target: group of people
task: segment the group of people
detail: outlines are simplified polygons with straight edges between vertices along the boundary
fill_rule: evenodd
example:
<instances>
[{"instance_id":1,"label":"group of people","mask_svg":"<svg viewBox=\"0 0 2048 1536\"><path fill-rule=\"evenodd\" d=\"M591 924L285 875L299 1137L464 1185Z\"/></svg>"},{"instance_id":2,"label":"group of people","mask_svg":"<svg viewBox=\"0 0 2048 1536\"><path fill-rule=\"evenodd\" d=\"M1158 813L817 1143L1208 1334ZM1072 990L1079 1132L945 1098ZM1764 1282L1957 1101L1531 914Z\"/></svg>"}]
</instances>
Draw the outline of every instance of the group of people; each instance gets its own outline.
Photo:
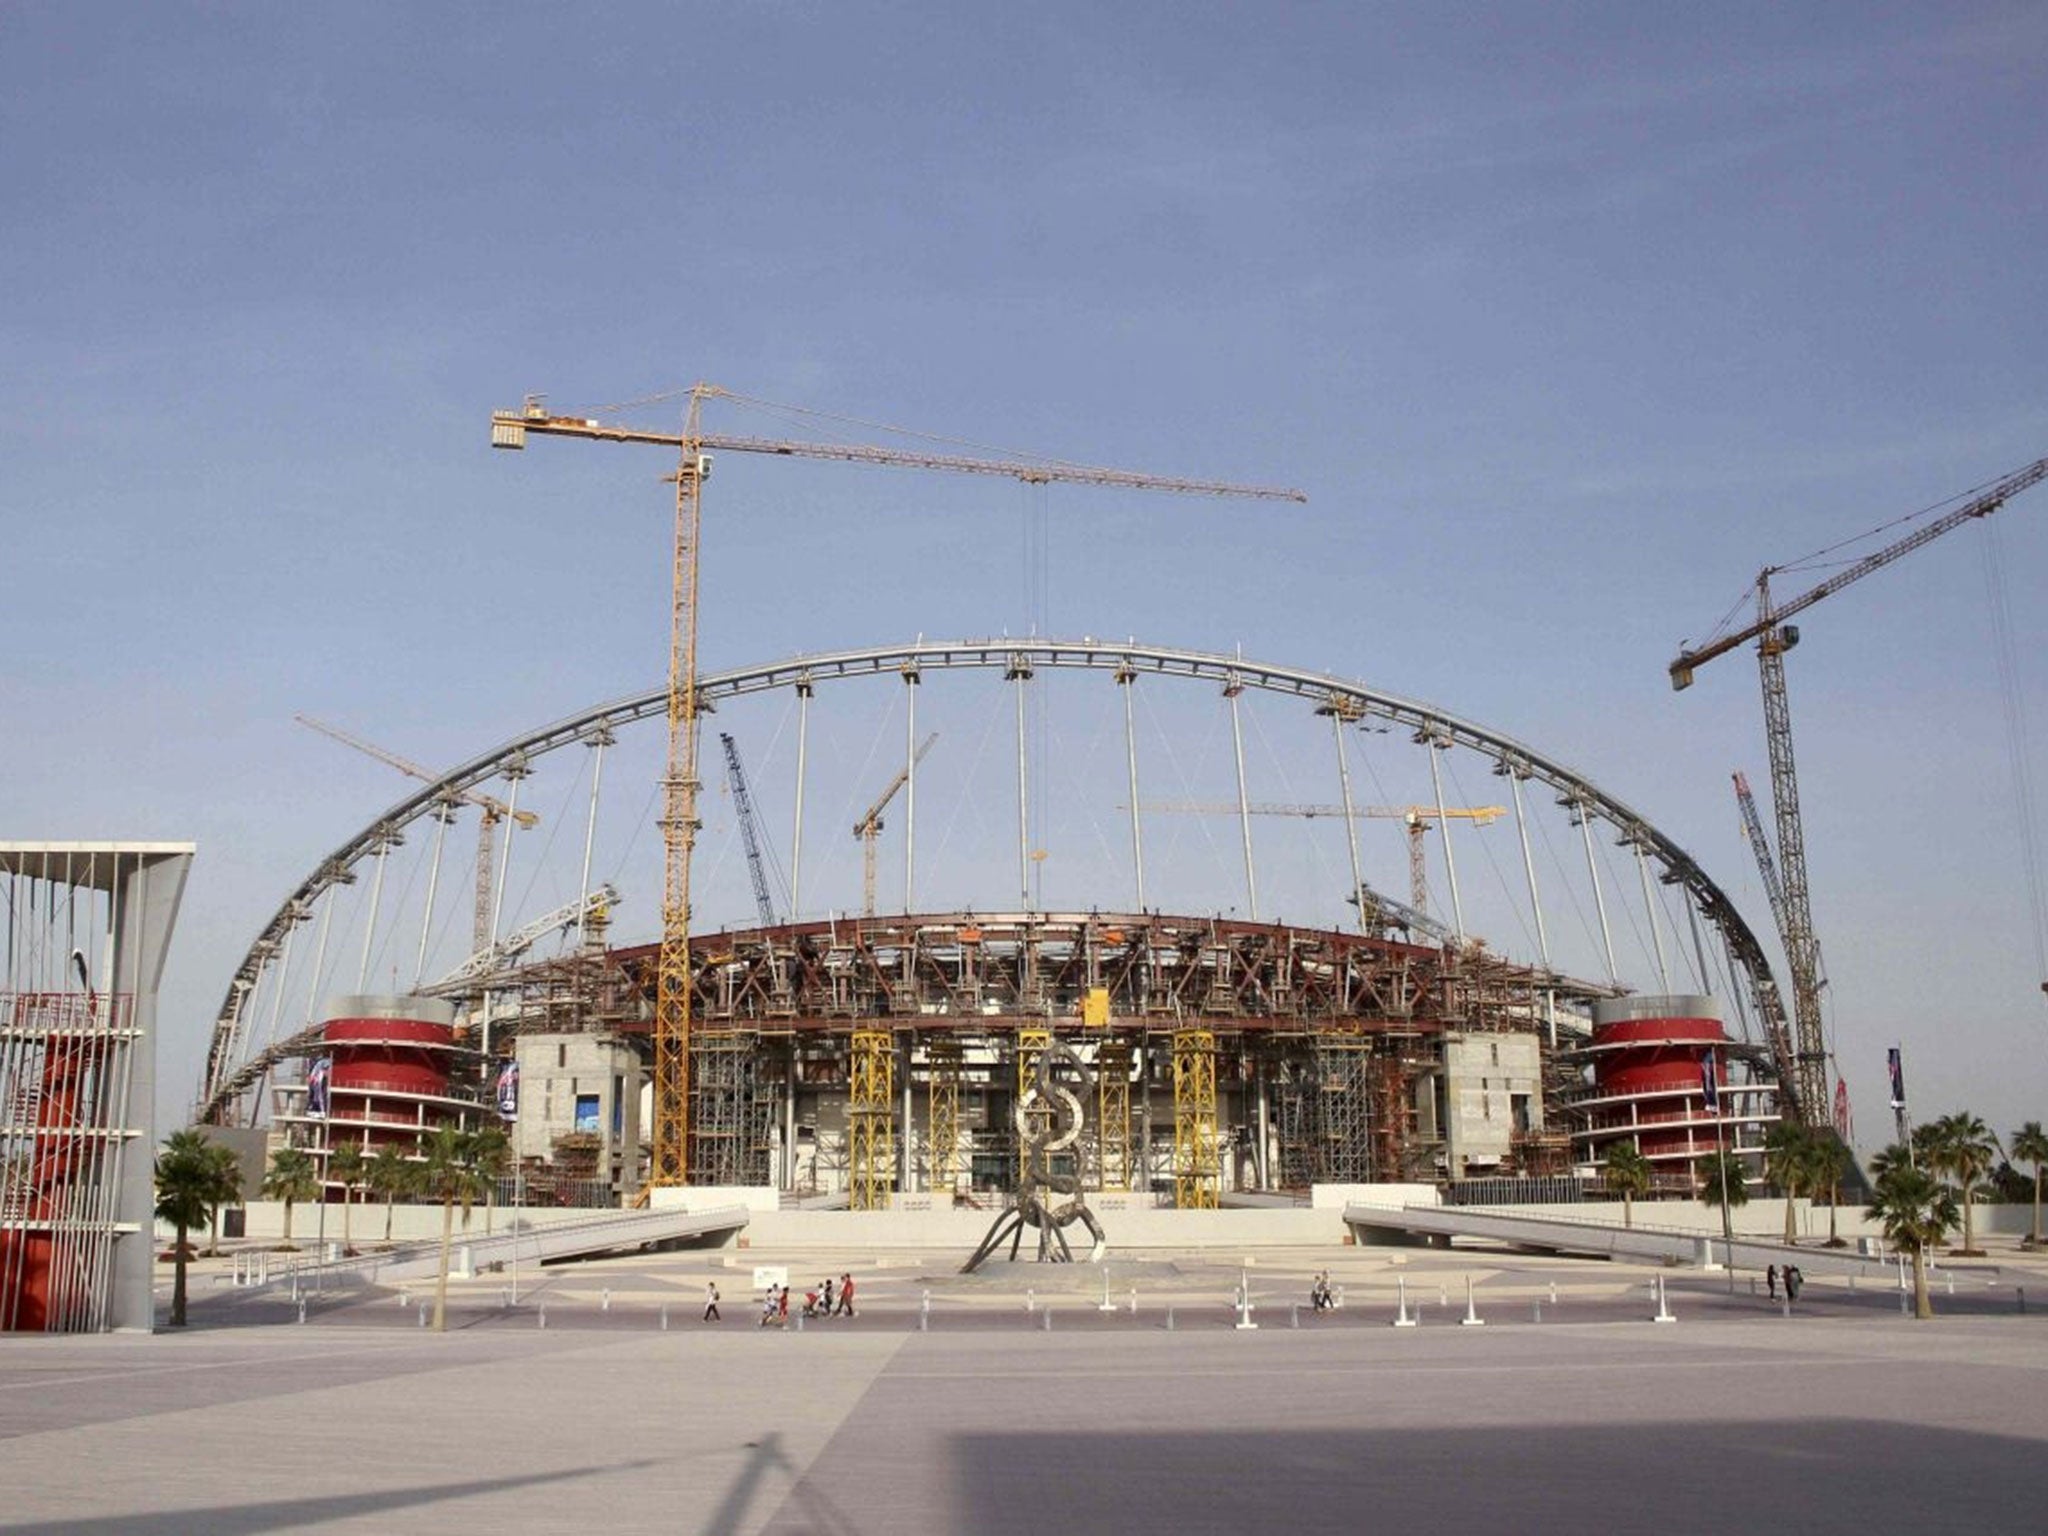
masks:
<instances>
[{"instance_id":1,"label":"group of people","mask_svg":"<svg viewBox=\"0 0 2048 1536\"><path fill-rule=\"evenodd\" d=\"M1334 1309L1336 1301L1326 1270L1315 1275L1311 1285L1310 1296L1313 1310L1317 1312Z\"/></svg>"},{"instance_id":2,"label":"group of people","mask_svg":"<svg viewBox=\"0 0 2048 1536\"><path fill-rule=\"evenodd\" d=\"M802 1317L815 1318L837 1315L851 1318L855 1316L854 1302L855 1282L849 1273L843 1273L835 1280L828 1276L819 1287L807 1291L803 1298ZM772 1284L765 1288L758 1327L786 1326L789 1318L790 1292L789 1286ZM716 1281L708 1281L703 1321L722 1321L719 1309L720 1293Z\"/></svg>"},{"instance_id":3,"label":"group of people","mask_svg":"<svg viewBox=\"0 0 2048 1536\"><path fill-rule=\"evenodd\" d=\"M1797 1266L1789 1264L1784 1268L1782 1276L1787 1301L1796 1301L1803 1284L1803 1275ZM1769 1296L1773 1299L1777 1298L1780 1273L1775 1264L1767 1267L1766 1278Z\"/></svg>"}]
</instances>

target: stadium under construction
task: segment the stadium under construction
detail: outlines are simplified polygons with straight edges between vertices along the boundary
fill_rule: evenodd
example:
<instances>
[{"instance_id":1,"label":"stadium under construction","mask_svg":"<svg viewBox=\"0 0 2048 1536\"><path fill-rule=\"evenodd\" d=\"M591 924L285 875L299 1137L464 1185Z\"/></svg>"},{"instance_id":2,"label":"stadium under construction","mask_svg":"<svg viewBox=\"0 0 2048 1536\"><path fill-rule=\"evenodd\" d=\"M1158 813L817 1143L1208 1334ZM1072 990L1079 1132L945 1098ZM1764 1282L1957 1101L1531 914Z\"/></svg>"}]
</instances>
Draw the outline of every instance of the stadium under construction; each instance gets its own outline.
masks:
<instances>
[{"instance_id":1,"label":"stadium under construction","mask_svg":"<svg viewBox=\"0 0 2048 1536\"><path fill-rule=\"evenodd\" d=\"M1107 672L1121 686L1129 770L1123 790L1141 893L1143 854L1140 801L1130 684L1147 674L1220 683L1239 733L1238 694L1255 689L1304 701L1334 747L1344 806L1326 807L1358 856L1346 736L1398 723L1411 733L1434 789L1406 821L1417 886L1410 903L1386 898L1358 873L1353 915L1342 928L1148 907L916 911L910 869L914 805L903 806L904 911L783 919L767 896L745 783L733 761L736 810L764 922L691 935L686 1117L690 1184L753 1188L860 1209L982 1203L1016 1184L1028 1122L1058 1109L1027 1087L1051 1042L1070 1044L1087 1067L1060 1090L1082 1128L1059 1162L1082 1186L1194 1209L1323 1184L1438 1183L1508 1198L1596 1177L1605 1148L1624 1137L1644 1151L1664 1188L1690 1192L1695 1162L1723 1144L1754 1154L1770 1121L1796 1109L1793 1054L1769 965L1732 903L1676 843L1582 777L1505 736L1361 684L1225 656L1122 644L1005 641L892 648L809 657L703 678L705 702L783 690L802 714L793 784L801 849L805 727L815 688L831 680L975 669L1019 688L1019 822L1024 815L1023 687L1060 668ZM601 756L632 722L659 716L663 692L603 705L503 744L390 808L314 869L257 939L225 998L200 1095L200 1118L216 1125L260 1126L321 1156L345 1143L415 1150L434 1126L506 1117L526 1199L567 1204L630 1203L649 1180L660 945L613 945L617 892L574 874L585 894L507 934L480 865L475 953L441 977L426 974L443 837L462 804L483 804L482 830L518 831L517 799L549 752L592 747L586 851L597 826ZM1539 955L1512 961L1466 930L1436 761L1454 748L1478 753L1508 788L1527 884ZM414 821L434 828L415 989L381 996L336 991L327 931L343 898L363 917L363 980L377 934L389 949L406 919L378 908L387 861ZM1524 783L1543 782L1585 851L1583 907L1599 915L1592 982L1572 976L1546 928ZM1639 992L1621 980L1609 918L1625 889L1592 839L1598 824L1639 874L1653 983ZM1441 846L1451 901L1425 912L1418 835L1425 822ZM898 784L915 788L920 742L912 687ZM1247 908L1258 911L1249 829L1253 806L1239 775ZM317 937L310 977L292 974L292 943L302 930ZM878 805L860 827L870 907ZM1028 838L1019 826L1020 882L1029 890Z\"/></svg>"}]
</instances>

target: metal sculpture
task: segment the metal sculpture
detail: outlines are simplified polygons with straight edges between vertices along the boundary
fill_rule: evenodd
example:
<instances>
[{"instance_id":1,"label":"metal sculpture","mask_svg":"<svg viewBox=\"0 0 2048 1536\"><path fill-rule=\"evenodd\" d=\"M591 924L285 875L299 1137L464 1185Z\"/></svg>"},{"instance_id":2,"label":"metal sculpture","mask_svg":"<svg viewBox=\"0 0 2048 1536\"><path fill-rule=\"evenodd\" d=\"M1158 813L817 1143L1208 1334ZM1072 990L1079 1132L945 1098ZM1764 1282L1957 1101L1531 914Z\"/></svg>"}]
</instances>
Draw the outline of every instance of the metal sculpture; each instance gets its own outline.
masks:
<instances>
[{"instance_id":1,"label":"metal sculpture","mask_svg":"<svg viewBox=\"0 0 2048 1536\"><path fill-rule=\"evenodd\" d=\"M1096 1216L1087 1206L1077 1174L1054 1172L1050 1158L1077 1145L1084 1116L1079 1093L1054 1077L1055 1067L1066 1066L1078 1079L1082 1095L1093 1089L1093 1074L1072 1046L1053 1040L1038 1053L1029 1089L1018 1097L1014 1117L1023 1157L1018 1188L1007 1207L998 1217L961 1273L975 1273L1008 1239L1011 1261L1017 1258L1026 1226L1038 1229L1038 1262L1073 1262L1073 1253L1064 1229L1078 1220L1093 1238L1089 1262L1099 1262L1106 1250L1106 1238Z\"/></svg>"}]
</instances>

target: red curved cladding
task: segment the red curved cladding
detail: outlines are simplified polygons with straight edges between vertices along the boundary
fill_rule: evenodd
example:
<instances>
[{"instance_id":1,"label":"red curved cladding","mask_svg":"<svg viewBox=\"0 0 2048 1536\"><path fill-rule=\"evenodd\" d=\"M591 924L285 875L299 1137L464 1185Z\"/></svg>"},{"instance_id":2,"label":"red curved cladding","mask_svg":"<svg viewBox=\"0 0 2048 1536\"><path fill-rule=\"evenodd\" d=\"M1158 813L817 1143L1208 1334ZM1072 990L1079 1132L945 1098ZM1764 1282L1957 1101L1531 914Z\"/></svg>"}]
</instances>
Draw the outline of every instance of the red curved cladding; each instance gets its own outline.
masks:
<instances>
[{"instance_id":1,"label":"red curved cladding","mask_svg":"<svg viewBox=\"0 0 2048 1536\"><path fill-rule=\"evenodd\" d=\"M1593 1038L1596 1048L1603 1048L1595 1059L1595 1083L1607 1094L1628 1094L1699 1089L1701 1062L1707 1051L1725 1042L1725 1032L1719 1020L1696 1018L1626 1020L1596 1028ZM1725 1066L1716 1066L1721 1080L1725 1080ZM1630 1041L1641 1043L1628 1049Z\"/></svg>"},{"instance_id":2,"label":"red curved cladding","mask_svg":"<svg viewBox=\"0 0 2048 1536\"><path fill-rule=\"evenodd\" d=\"M394 1091L438 1096L446 1094L449 1078L444 1052L454 1043L452 1027L423 1020L342 1018L328 1021L323 1034L332 1060L331 1092Z\"/></svg>"}]
</instances>

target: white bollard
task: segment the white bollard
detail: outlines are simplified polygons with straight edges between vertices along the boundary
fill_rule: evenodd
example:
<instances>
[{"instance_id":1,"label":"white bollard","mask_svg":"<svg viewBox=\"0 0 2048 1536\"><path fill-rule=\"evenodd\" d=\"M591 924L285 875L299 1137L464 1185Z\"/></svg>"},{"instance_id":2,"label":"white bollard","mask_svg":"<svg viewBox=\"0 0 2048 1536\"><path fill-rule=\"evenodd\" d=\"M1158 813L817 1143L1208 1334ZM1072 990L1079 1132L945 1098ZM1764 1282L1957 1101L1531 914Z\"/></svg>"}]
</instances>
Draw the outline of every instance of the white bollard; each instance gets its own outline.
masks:
<instances>
[{"instance_id":1,"label":"white bollard","mask_svg":"<svg viewBox=\"0 0 2048 1536\"><path fill-rule=\"evenodd\" d=\"M669 1331L669 1311L668 1306L665 1302L660 1306L659 1321L660 1330L664 1332ZM798 1323L801 1324L801 1316Z\"/></svg>"},{"instance_id":2,"label":"white bollard","mask_svg":"<svg viewBox=\"0 0 2048 1536\"><path fill-rule=\"evenodd\" d=\"M1041 1331L1051 1332L1052 1328L1052 1310L1049 1306L1040 1312L1041 1324Z\"/></svg>"},{"instance_id":3,"label":"white bollard","mask_svg":"<svg viewBox=\"0 0 2048 1536\"><path fill-rule=\"evenodd\" d=\"M1134 1285L1129 1289L1128 1306L1129 1315L1135 1316L1137 1312L1137 1293Z\"/></svg>"},{"instance_id":4,"label":"white bollard","mask_svg":"<svg viewBox=\"0 0 2048 1536\"><path fill-rule=\"evenodd\" d=\"M1657 1310L1651 1320L1655 1323L1663 1324L1674 1323L1677 1318L1669 1311L1663 1276L1658 1276L1654 1283L1657 1300Z\"/></svg>"},{"instance_id":5,"label":"white bollard","mask_svg":"<svg viewBox=\"0 0 2048 1536\"><path fill-rule=\"evenodd\" d=\"M1448 1292L1447 1285L1440 1285L1439 1303L1440 1307L1448 1307Z\"/></svg>"},{"instance_id":6,"label":"white bollard","mask_svg":"<svg viewBox=\"0 0 2048 1536\"><path fill-rule=\"evenodd\" d=\"M1399 1300L1397 1316L1392 1325L1397 1328L1416 1327L1418 1321L1416 1317L1410 1315L1406 1297L1405 1276L1397 1277Z\"/></svg>"},{"instance_id":7,"label":"white bollard","mask_svg":"<svg viewBox=\"0 0 2048 1536\"><path fill-rule=\"evenodd\" d=\"M307 1316L307 1307L305 1299L302 1297L297 1300L296 1316L298 1324L305 1324Z\"/></svg>"},{"instance_id":8,"label":"white bollard","mask_svg":"<svg viewBox=\"0 0 2048 1536\"><path fill-rule=\"evenodd\" d=\"M1238 1304L1239 1319L1235 1326L1237 1330L1256 1330L1258 1326L1251 1316L1252 1308L1249 1290L1248 1270L1241 1266L1241 1280L1237 1298Z\"/></svg>"},{"instance_id":9,"label":"white bollard","mask_svg":"<svg viewBox=\"0 0 2048 1536\"><path fill-rule=\"evenodd\" d=\"M1115 1304L1111 1298L1108 1275L1105 1269L1102 1278L1102 1298L1097 1309L1102 1312L1109 1313L1117 1310Z\"/></svg>"},{"instance_id":10,"label":"white bollard","mask_svg":"<svg viewBox=\"0 0 2048 1536\"><path fill-rule=\"evenodd\" d=\"M417 1325L423 1329L427 1326L428 1316L426 1309L423 1307L418 1310L417 1317Z\"/></svg>"},{"instance_id":11,"label":"white bollard","mask_svg":"<svg viewBox=\"0 0 2048 1536\"><path fill-rule=\"evenodd\" d=\"M918 1324L918 1332L929 1332L929 1316L931 1308L929 1289L922 1292Z\"/></svg>"},{"instance_id":12,"label":"white bollard","mask_svg":"<svg viewBox=\"0 0 2048 1536\"><path fill-rule=\"evenodd\" d=\"M601 1311L609 1312L611 1303L611 1290L607 1287L602 1289L601 1294Z\"/></svg>"},{"instance_id":13,"label":"white bollard","mask_svg":"<svg viewBox=\"0 0 2048 1536\"><path fill-rule=\"evenodd\" d=\"M1031 1289L1027 1289L1027 1295L1026 1308L1027 1314L1035 1311L1035 1291Z\"/></svg>"},{"instance_id":14,"label":"white bollard","mask_svg":"<svg viewBox=\"0 0 2048 1536\"><path fill-rule=\"evenodd\" d=\"M1484 1320L1476 1313L1476 1299L1471 1278L1466 1276L1467 1300L1466 1314L1461 1321L1461 1326L1484 1326Z\"/></svg>"},{"instance_id":15,"label":"white bollard","mask_svg":"<svg viewBox=\"0 0 2048 1536\"><path fill-rule=\"evenodd\" d=\"M1558 1300L1556 1283L1553 1280L1549 1285L1549 1293L1548 1298L1551 1305L1555 1306Z\"/></svg>"},{"instance_id":16,"label":"white bollard","mask_svg":"<svg viewBox=\"0 0 2048 1536\"><path fill-rule=\"evenodd\" d=\"M1175 1309L1170 1305L1166 1312L1166 1321L1165 1326L1167 1331L1176 1331Z\"/></svg>"},{"instance_id":17,"label":"white bollard","mask_svg":"<svg viewBox=\"0 0 2048 1536\"><path fill-rule=\"evenodd\" d=\"M537 1313L537 1324L540 1330L545 1330L547 1323L546 1303L542 1302L539 1307Z\"/></svg>"},{"instance_id":18,"label":"white bollard","mask_svg":"<svg viewBox=\"0 0 2048 1536\"><path fill-rule=\"evenodd\" d=\"M1340 1285L1335 1288L1333 1308L1341 1310L1344 1305L1344 1287Z\"/></svg>"}]
</instances>

